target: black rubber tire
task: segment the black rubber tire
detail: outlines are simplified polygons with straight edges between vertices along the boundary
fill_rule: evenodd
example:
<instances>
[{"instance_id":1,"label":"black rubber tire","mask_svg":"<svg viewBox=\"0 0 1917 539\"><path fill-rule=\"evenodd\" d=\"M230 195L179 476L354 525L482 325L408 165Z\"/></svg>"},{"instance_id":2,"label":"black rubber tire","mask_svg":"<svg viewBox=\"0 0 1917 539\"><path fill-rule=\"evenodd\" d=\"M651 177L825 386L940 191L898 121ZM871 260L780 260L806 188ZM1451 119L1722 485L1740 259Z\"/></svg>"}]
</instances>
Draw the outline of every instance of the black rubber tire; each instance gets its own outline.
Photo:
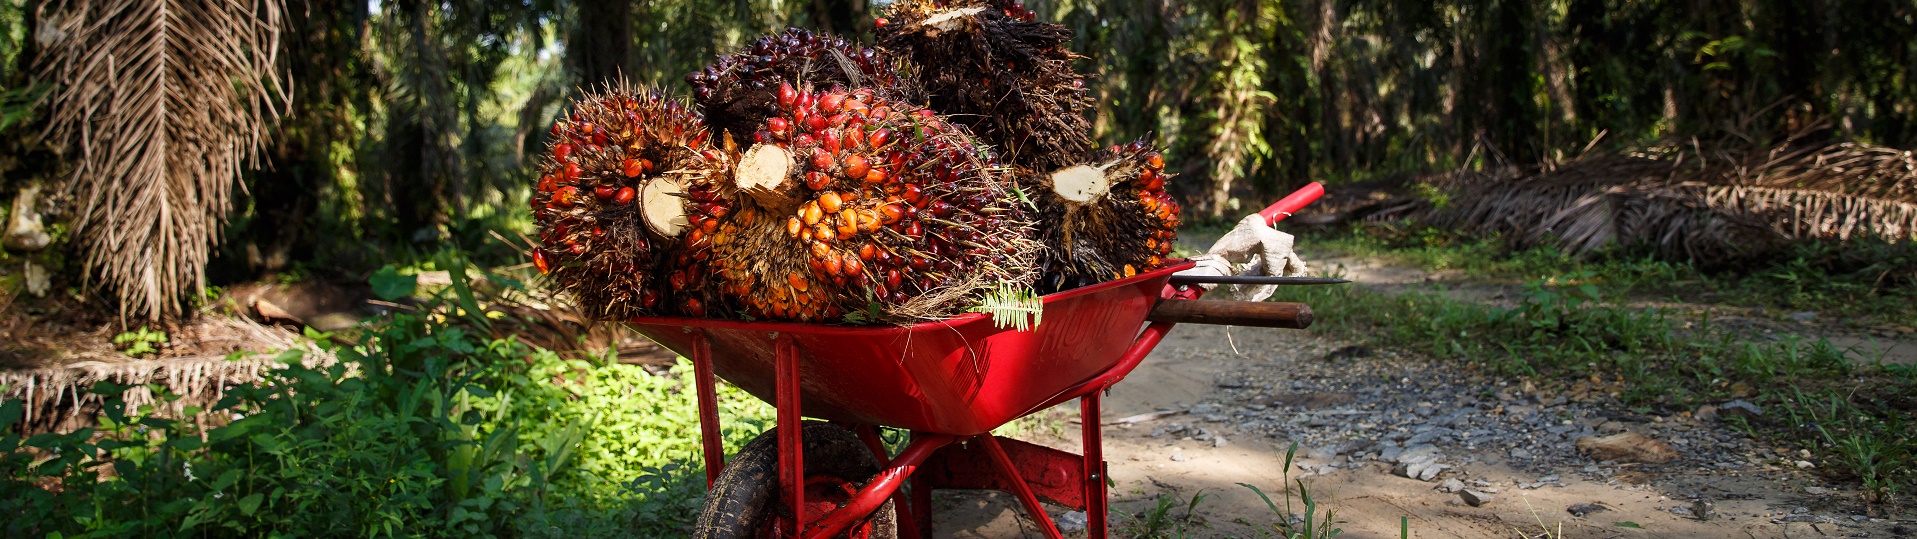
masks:
<instances>
[{"instance_id":1,"label":"black rubber tire","mask_svg":"<svg viewBox=\"0 0 1917 539\"><path fill-rule=\"evenodd\" d=\"M779 492L777 428L766 431L751 441L727 461L725 469L711 487L692 537L704 539L757 539L761 527L773 521L773 515L788 512ZM810 421L802 424L805 476L829 475L861 486L879 472L878 463L865 444L853 432L827 423ZM888 500L871 517L873 539L895 539L897 535L896 513L892 502Z\"/></svg>"}]
</instances>

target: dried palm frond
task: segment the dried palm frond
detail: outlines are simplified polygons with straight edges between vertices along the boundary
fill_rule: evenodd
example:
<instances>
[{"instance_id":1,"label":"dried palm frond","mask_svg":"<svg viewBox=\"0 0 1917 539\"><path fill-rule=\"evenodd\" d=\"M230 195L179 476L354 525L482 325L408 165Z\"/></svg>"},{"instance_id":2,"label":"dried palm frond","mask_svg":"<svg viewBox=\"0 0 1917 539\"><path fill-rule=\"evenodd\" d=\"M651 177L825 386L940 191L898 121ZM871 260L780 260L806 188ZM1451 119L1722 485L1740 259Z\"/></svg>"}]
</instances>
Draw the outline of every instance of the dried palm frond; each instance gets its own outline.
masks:
<instances>
[{"instance_id":1,"label":"dried palm frond","mask_svg":"<svg viewBox=\"0 0 1917 539\"><path fill-rule=\"evenodd\" d=\"M1424 206L1410 214L1433 226L1496 234L1520 247L1553 244L1573 254L1588 254L1608 245L1647 248L1665 258L1729 264L1804 240L1845 240L1868 236L1894 242L1912 240L1917 233L1917 158L1909 151L1845 143L1802 147L1782 146L1761 152L1742 153L1670 147L1652 149L1627 155L1602 155L1544 167L1505 167L1489 172L1459 172L1425 180L1450 193L1451 207Z\"/></svg>"},{"instance_id":2,"label":"dried palm frond","mask_svg":"<svg viewBox=\"0 0 1917 539\"><path fill-rule=\"evenodd\" d=\"M130 387L118 396L130 410L153 404L159 417L188 419L185 408L193 405L205 410L224 396L224 389L260 381L264 373L283 366L292 356L282 353L250 352L237 359L230 355L206 355L135 360L119 354L80 354L79 361L56 367L0 371L0 399L21 401L24 406L22 422L18 427L22 433L63 432L92 425L107 397L89 391L96 383L105 382ZM204 323L220 334L234 336L254 350L299 350L298 362L312 369L336 364L336 355L283 329L261 325L246 319L209 314ZM154 384L179 398L167 402L152 390Z\"/></svg>"},{"instance_id":3,"label":"dried palm frond","mask_svg":"<svg viewBox=\"0 0 1917 539\"><path fill-rule=\"evenodd\" d=\"M74 164L63 188L76 206L72 223L87 271L120 298L121 314L152 319L178 312L187 293L203 289L209 252L219 241L232 190L244 165L255 158L267 131L289 99L275 63L284 9L280 0L57 0L37 6L45 49L33 68L37 79L58 88L50 95L47 137L61 145Z\"/></svg>"}]
</instances>

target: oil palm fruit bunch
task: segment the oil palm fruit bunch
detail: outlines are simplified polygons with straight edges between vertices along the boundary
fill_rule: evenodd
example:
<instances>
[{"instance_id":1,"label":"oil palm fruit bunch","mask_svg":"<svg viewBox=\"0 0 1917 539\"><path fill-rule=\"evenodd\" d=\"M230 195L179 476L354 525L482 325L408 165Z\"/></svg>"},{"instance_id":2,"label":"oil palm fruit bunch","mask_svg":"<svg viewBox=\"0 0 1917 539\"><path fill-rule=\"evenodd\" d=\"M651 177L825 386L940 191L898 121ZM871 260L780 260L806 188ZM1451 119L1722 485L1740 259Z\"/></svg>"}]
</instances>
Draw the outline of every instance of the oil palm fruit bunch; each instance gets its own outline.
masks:
<instances>
[{"instance_id":1,"label":"oil palm fruit bunch","mask_svg":"<svg viewBox=\"0 0 1917 539\"><path fill-rule=\"evenodd\" d=\"M1065 167L1049 174L1030 176L1033 198L1038 207L1040 239L1048 249L1041 258L1037 288L1040 293L1052 293L1162 268L1171 252L1179 223L1179 204L1163 190L1170 175L1165 173L1162 154L1142 140L1102 151L1086 163Z\"/></svg>"},{"instance_id":2,"label":"oil palm fruit bunch","mask_svg":"<svg viewBox=\"0 0 1917 539\"><path fill-rule=\"evenodd\" d=\"M539 246L531 253L535 266L592 316L613 319L670 312L703 315L703 263L709 254L709 234L730 210L730 202L711 188L730 170L730 156L709 147L708 132L690 106L653 91L620 84L587 94L575 102L569 115L553 123L548 151L539 163L539 180L530 202L538 227Z\"/></svg>"},{"instance_id":3,"label":"oil palm fruit bunch","mask_svg":"<svg viewBox=\"0 0 1917 539\"><path fill-rule=\"evenodd\" d=\"M777 91L782 82L826 89L836 85L849 89L874 88L880 97L910 101L917 98L909 83L914 78L909 64L898 61L876 49L860 47L842 37L790 28L781 33L762 37L738 53L718 58L716 62L685 77L693 89L694 102L702 108L710 126L743 142L769 117L778 114Z\"/></svg>"},{"instance_id":4,"label":"oil palm fruit bunch","mask_svg":"<svg viewBox=\"0 0 1917 539\"><path fill-rule=\"evenodd\" d=\"M738 212L713 236L713 263L721 291L742 312L756 318L805 321L838 321L849 316L877 321L910 321L953 315L1002 283L1030 284L1038 248L1030 224L994 157L962 128L926 110L882 98L871 89L814 91L781 84L774 95L778 113L769 117L751 135L756 144L744 153L733 176L733 189L740 195Z\"/></svg>"},{"instance_id":5,"label":"oil palm fruit bunch","mask_svg":"<svg viewBox=\"0 0 1917 539\"><path fill-rule=\"evenodd\" d=\"M1059 24L1035 21L1035 14L1015 0L903 0L891 5L875 29L881 47L922 66L939 66L917 72L919 84L928 95L930 107L966 124L980 139L1000 149L1007 164L1040 172L1080 163L1095 151L1086 114L1093 104L1081 76L1070 67L1076 57L1067 47L1073 32Z\"/></svg>"}]
</instances>

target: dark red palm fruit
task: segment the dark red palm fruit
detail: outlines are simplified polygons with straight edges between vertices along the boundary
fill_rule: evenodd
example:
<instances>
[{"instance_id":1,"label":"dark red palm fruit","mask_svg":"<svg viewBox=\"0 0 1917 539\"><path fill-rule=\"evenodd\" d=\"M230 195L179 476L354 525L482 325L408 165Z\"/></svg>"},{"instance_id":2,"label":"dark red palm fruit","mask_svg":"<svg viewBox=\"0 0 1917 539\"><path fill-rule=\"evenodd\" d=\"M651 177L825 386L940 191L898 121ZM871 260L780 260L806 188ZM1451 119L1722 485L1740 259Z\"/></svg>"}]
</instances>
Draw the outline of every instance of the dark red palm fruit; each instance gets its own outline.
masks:
<instances>
[{"instance_id":1,"label":"dark red palm fruit","mask_svg":"<svg viewBox=\"0 0 1917 539\"><path fill-rule=\"evenodd\" d=\"M730 133L736 141L756 143L754 132L763 128L765 119L798 104L800 91L808 87L824 90L836 87L878 89L880 95L916 102L919 96L912 81L915 77L909 64L895 59L878 49L864 48L842 37L791 28L781 33L761 37L735 54L721 57L711 65L686 75L685 79L693 89L694 102L699 105L715 132ZM802 127L802 122L792 122L789 127L796 129Z\"/></svg>"},{"instance_id":2,"label":"dark red palm fruit","mask_svg":"<svg viewBox=\"0 0 1917 539\"><path fill-rule=\"evenodd\" d=\"M680 237L665 237L647 227L635 200L644 185L663 180L689 182L688 177L722 174L730 161L721 153L710 151L710 139L700 117L690 106L651 89L621 84L590 92L573 102L566 116L552 125L548 151L539 159L540 184L532 196L540 246L533 253L534 262L555 288L565 293L589 316L608 319L677 312L689 290L670 290L665 280L652 277L681 269L673 263L688 250Z\"/></svg>"}]
</instances>

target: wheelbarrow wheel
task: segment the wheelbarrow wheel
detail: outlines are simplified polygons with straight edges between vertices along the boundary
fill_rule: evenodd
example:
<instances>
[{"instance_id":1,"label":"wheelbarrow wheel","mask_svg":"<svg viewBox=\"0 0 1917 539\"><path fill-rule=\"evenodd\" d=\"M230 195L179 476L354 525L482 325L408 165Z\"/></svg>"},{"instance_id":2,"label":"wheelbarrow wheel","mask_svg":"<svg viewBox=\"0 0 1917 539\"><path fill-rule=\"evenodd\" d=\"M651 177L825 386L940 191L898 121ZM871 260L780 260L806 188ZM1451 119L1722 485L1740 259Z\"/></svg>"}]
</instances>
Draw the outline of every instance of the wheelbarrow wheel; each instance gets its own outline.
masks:
<instances>
[{"instance_id":1,"label":"wheelbarrow wheel","mask_svg":"<svg viewBox=\"0 0 1917 539\"><path fill-rule=\"evenodd\" d=\"M695 528L694 537L706 539L743 539L784 536L780 526L790 527L793 516L780 491L777 429L773 428L759 435L731 457L722 473L713 484ZM853 494L880 470L877 461L863 442L851 431L822 422L807 422L802 426L808 521L849 502ZM887 501L868 518L840 536L861 539L894 539L898 532L893 502Z\"/></svg>"}]
</instances>

